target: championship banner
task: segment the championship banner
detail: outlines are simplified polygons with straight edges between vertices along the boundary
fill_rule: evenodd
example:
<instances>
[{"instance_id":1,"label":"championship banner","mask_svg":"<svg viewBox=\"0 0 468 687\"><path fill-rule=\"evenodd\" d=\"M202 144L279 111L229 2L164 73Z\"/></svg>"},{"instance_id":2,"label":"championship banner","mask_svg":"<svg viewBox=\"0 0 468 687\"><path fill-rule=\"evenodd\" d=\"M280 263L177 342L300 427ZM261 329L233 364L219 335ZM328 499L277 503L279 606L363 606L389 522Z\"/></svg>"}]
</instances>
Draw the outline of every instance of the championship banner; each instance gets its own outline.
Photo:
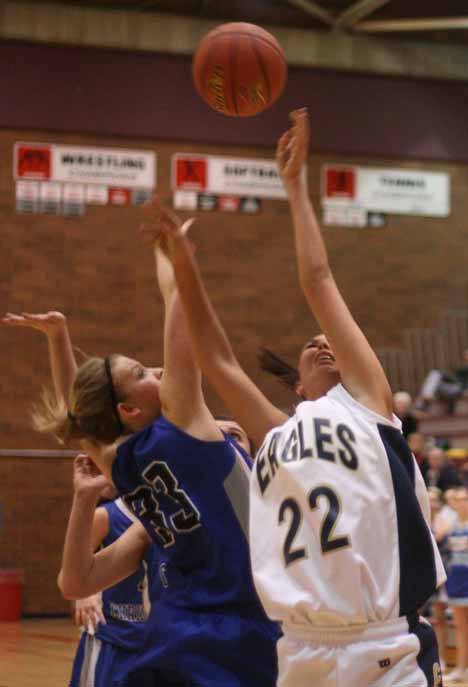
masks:
<instances>
[{"instance_id":1,"label":"championship banner","mask_svg":"<svg viewBox=\"0 0 468 687\"><path fill-rule=\"evenodd\" d=\"M393 168L373 168L325 165L322 169L322 204L324 208L351 207L379 213L414 215L434 217L447 217L450 213L450 176L445 173L426 172Z\"/></svg>"},{"instance_id":2,"label":"championship banner","mask_svg":"<svg viewBox=\"0 0 468 687\"><path fill-rule=\"evenodd\" d=\"M234 196L279 199L286 199L286 194L274 160L234 158L219 156L207 156L179 153L172 156L172 188L176 191L192 191L223 196Z\"/></svg>"},{"instance_id":3,"label":"championship banner","mask_svg":"<svg viewBox=\"0 0 468 687\"><path fill-rule=\"evenodd\" d=\"M74 145L42 144L17 142L14 147L14 179L53 181L67 183L98 184L106 187L153 189L156 185L156 154L150 151L139 151L116 148L98 148Z\"/></svg>"}]
</instances>

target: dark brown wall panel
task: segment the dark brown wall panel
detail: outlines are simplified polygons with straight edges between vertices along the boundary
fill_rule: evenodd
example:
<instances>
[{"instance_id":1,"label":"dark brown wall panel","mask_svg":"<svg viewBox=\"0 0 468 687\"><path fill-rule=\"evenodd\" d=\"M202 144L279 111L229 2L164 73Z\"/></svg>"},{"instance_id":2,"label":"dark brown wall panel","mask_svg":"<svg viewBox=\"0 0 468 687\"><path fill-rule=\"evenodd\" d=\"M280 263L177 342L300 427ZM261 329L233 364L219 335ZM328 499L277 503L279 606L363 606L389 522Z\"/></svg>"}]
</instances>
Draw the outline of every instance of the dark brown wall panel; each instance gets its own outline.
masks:
<instances>
[{"instance_id":1,"label":"dark brown wall panel","mask_svg":"<svg viewBox=\"0 0 468 687\"><path fill-rule=\"evenodd\" d=\"M0 127L105 134L244 146L271 146L284 127L289 110L301 106L308 106L312 115L314 149L325 152L389 156L406 158L468 161L468 83L391 77L290 67L288 84L282 97L272 109L257 117L234 119L212 112L198 97L192 84L190 58L156 54L4 42L0 46L2 96L0 104Z\"/></svg>"}]
</instances>

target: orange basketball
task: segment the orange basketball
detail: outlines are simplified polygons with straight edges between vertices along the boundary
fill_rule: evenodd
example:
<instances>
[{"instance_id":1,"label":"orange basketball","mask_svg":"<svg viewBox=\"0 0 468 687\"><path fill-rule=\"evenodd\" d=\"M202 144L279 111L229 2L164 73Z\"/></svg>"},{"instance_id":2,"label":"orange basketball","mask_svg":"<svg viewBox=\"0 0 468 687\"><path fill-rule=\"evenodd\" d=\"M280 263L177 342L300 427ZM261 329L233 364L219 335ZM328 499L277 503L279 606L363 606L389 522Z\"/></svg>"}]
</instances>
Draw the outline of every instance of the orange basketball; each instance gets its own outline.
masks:
<instances>
[{"instance_id":1,"label":"orange basketball","mask_svg":"<svg viewBox=\"0 0 468 687\"><path fill-rule=\"evenodd\" d=\"M256 25L248 23L235 22L221 25L210 32L202 39L193 57L192 69L195 86L198 92L211 108L223 114L233 116L253 116L267 109L278 99L284 88L287 77L287 67L283 51L279 43L270 33Z\"/></svg>"}]
</instances>

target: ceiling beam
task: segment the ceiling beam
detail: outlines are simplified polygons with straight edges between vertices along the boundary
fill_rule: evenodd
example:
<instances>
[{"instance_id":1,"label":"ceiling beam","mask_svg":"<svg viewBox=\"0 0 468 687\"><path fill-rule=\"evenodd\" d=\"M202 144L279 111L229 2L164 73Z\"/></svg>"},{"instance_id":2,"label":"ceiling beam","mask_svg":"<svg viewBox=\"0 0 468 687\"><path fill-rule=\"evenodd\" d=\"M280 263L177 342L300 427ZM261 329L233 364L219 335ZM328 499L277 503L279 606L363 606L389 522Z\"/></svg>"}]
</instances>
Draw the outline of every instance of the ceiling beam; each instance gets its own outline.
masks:
<instances>
[{"instance_id":1,"label":"ceiling beam","mask_svg":"<svg viewBox=\"0 0 468 687\"><path fill-rule=\"evenodd\" d=\"M319 19L325 23L331 26L335 26L335 17L321 6L312 0L287 0L288 3Z\"/></svg>"},{"instance_id":2,"label":"ceiling beam","mask_svg":"<svg viewBox=\"0 0 468 687\"><path fill-rule=\"evenodd\" d=\"M65 4L0 0L0 41L20 41L145 52L176 54L191 57L203 36L218 25L218 21L208 21L192 17L163 13L104 9ZM275 35L283 47L289 65L313 68L363 72L376 74L459 80L468 84L468 52L465 45L452 42L450 44L397 37L385 41L384 34L370 35L364 32L327 31L265 25L266 29Z\"/></svg>"},{"instance_id":3,"label":"ceiling beam","mask_svg":"<svg viewBox=\"0 0 468 687\"><path fill-rule=\"evenodd\" d=\"M409 31L413 32L422 31L455 30L459 30L468 29L468 16L464 17L442 18L414 19L387 20L379 21L367 21L356 24L354 30L362 32L402 32Z\"/></svg>"},{"instance_id":4,"label":"ceiling beam","mask_svg":"<svg viewBox=\"0 0 468 687\"><path fill-rule=\"evenodd\" d=\"M341 28L353 26L364 17L370 14L388 3L391 0L358 0L339 15L335 22L335 26Z\"/></svg>"}]
</instances>

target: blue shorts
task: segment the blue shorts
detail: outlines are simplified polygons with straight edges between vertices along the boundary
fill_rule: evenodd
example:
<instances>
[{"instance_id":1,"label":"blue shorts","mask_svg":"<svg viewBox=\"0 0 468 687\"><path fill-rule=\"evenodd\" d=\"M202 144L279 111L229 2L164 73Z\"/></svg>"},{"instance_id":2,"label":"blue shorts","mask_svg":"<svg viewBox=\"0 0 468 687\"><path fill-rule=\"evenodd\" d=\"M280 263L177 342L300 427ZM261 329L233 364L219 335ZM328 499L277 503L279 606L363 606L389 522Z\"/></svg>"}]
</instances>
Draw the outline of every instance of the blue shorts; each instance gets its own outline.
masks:
<instances>
[{"instance_id":1,"label":"blue shorts","mask_svg":"<svg viewBox=\"0 0 468 687\"><path fill-rule=\"evenodd\" d=\"M150 620L148 627L148 638L145 649L124 679L114 680L111 687L194 687L275 687L277 678L277 666L276 643L280 634L277 626L265 617L252 618L229 609L224 612L199 612L157 604L154 615L154 621Z\"/></svg>"},{"instance_id":2,"label":"blue shorts","mask_svg":"<svg viewBox=\"0 0 468 687\"><path fill-rule=\"evenodd\" d=\"M84 684L94 687L108 687L112 684L112 680L127 673L132 667L138 654L130 652L110 643L101 640L84 632L81 637L73 665L69 687L79 687Z\"/></svg>"}]
</instances>

